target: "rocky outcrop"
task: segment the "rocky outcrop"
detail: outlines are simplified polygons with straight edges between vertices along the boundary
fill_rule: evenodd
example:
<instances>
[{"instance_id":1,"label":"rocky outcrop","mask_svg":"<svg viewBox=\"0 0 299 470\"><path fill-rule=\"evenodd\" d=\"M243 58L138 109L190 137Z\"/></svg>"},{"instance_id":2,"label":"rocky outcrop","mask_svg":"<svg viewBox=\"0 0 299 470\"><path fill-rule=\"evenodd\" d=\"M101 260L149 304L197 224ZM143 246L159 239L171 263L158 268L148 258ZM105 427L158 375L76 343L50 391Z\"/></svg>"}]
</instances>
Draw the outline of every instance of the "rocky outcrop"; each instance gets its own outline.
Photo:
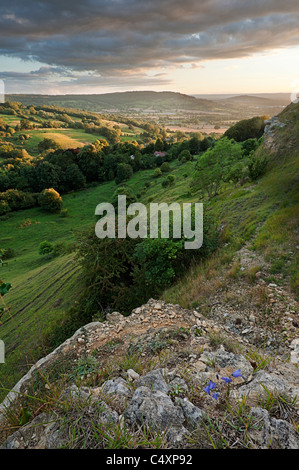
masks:
<instances>
[{"instance_id":1,"label":"rocky outcrop","mask_svg":"<svg viewBox=\"0 0 299 470\"><path fill-rule=\"evenodd\" d=\"M48 356L37 363L10 393L1 406L3 425L7 417L6 411L13 408L21 395L28 393L33 375L39 372L42 376L66 360L69 368L68 383L73 374L74 366L83 358L93 358L95 365L93 373L87 373L66 386L63 380L61 394L55 397L52 408L45 413L36 411L30 422L7 435L0 445L2 449L39 448L82 447L105 448L105 439L122 432L137 440L142 432L160 439L166 448L210 448L214 433L223 432L223 441L235 447L299 449L299 437L295 427L299 417L299 411L296 399L299 391L299 378L296 353L298 337L294 339L294 347L290 347L292 361L277 356L271 360L258 362L259 350L254 348L243 336L233 333L230 329L204 317L196 311L186 310L179 306L151 299L148 303L133 311L130 317L126 318L116 312L107 316L107 321L103 323L94 322L77 331L73 336ZM233 420L240 420L240 406L246 423L246 435L240 434L242 427ZM204 438L205 429L209 429L209 438ZM121 362L125 356L129 363ZM213 438L218 442L219 435ZM51 388L47 381L45 387Z\"/></svg>"},{"instance_id":2,"label":"rocky outcrop","mask_svg":"<svg viewBox=\"0 0 299 470\"><path fill-rule=\"evenodd\" d=\"M269 148L273 150L275 149L275 138L276 130L282 128L286 126L286 124L279 121L279 118L276 116L270 119L265 121L264 136L264 145Z\"/></svg>"}]
</instances>

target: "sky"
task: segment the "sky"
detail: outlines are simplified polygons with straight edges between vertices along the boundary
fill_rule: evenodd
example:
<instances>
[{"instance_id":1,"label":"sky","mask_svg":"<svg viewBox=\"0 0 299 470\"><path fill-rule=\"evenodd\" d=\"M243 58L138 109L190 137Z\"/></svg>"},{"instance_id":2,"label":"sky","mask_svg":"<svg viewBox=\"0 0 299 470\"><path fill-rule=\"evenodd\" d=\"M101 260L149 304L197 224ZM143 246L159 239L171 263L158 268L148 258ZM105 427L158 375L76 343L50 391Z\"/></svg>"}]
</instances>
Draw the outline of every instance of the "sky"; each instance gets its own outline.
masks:
<instances>
[{"instance_id":1,"label":"sky","mask_svg":"<svg viewBox=\"0 0 299 470\"><path fill-rule=\"evenodd\" d=\"M117 92L139 90L172 91L189 94L223 94L299 92L299 0L38 0L0 0L0 77L7 93L77 94Z\"/></svg>"}]
</instances>

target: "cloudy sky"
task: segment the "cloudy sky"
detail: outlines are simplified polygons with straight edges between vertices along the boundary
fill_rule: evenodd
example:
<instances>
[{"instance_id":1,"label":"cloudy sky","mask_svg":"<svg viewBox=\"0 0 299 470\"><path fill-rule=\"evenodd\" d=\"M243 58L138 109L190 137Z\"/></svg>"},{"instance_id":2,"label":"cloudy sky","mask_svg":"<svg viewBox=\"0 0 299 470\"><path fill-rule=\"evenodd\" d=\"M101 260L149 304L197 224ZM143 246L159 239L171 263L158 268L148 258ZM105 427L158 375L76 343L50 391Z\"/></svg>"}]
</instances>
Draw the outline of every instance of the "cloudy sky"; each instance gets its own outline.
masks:
<instances>
[{"instance_id":1,"label":"cloudy sky","mask_svg":"<svg viewBox=\"0 0 299 470\"><path fill-rule=\"evenodd\" d=\"M192 94L215 93L251 93L299 91L299 0L39 0L0 0L0 79L4 81L6 93L101 93L132 90L166 90Z\"/></svg>"}]
</instances>

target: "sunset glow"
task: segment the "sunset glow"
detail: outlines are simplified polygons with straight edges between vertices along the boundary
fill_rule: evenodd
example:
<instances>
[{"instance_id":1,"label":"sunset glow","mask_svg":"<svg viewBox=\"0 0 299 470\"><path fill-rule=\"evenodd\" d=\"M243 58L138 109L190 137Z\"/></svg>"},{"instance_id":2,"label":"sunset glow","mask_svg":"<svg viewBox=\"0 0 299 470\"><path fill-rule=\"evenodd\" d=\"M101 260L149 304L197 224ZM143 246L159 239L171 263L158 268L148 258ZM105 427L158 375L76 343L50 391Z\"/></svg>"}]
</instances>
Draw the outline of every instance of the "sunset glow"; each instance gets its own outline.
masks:
<instances>
[{"instance_id":1,"label":"sunset glow","mask_svg":"<svg viewBox=\"0 0 299 470\"><path fill-rule=\"evenodd\" d=\"M138 0L64 1L62 9L57 1L44 0L38 3L31 0L25 3L18 1L5 5L0 20L1 35L0 46L0 78L5 82L6 93L39 93L56 94L79 93L102 93L133 90L176 91L187 94L292 92L299 79L299 7L298 1L288 0L281 2L274 0L250 1L230 0L226 2L218 0L206 0L199 2L186 0L183 7L179 0L170 0L146 2Z\"/></svg>"}]
</instances>

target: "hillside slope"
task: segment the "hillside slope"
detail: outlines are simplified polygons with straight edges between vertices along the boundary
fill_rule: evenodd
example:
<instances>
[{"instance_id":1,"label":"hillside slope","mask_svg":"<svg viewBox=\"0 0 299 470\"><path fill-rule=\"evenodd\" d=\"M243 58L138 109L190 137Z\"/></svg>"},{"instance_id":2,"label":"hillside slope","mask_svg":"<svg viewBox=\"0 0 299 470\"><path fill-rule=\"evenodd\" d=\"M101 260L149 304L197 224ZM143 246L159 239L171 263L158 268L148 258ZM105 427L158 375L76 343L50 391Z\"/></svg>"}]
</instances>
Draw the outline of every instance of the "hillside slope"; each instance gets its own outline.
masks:
<instances>
[{"instance_id":1,"label":"hillside slope","mask_svg":"<svg viewBox=\"0 0 299 470\"><path fill-rule=\"evenodd\" d=\"M253 347L246 338L242 338L195 311L185 310L178 306L151 299L148 303L134 310L128 319L116 312L108 315L106 322L94 322L83 327L52 353L38 362L18 383L0 407L0 421L2 425L2 449L53 449L57 448L138 449L207 449L211 448L266 449L299 449L297 394L299 390L299 379L296 366L299 360L298 339L292 342L291 361L287 363L278 356L274 358ZM20 409L24 411L25 423L21 428L16 420Z\"/></svg>"},{"instance_id":2,"label":"hillside slope","mask_svg":"<svg viewBox=\"0 0 299 470\"><path fill-rule=\"evenodd\" d=\"M226 331L229 335L233 335L238 345L235 351L246 346L244 354L254 365L253 377L262 369L268 374L269 357L276 359L271 365L275 374L284 367L296 372L299 324L298 311L298 264L299 242L298 238L299 206L299 154L299 105L292 104L266 127L264 141L257 151L257 156L269 159L268 172L254 183L248 182L239 187L229 186L210 200L204 200L206 211L216 217L221 235L221 246L209 259L194 266L186 276L161 295L161 299L172 305L178 305L193 312L192 323L177 323L178 307L169 307L172 312L172 326L190 329L196 323L197 313L203 321L214 323L216 329L207 342L207 351L222 345L228 351L220 332ZM121 371L126 372L137 361L136 356L130 357L132 337L138 344L138 338L148 331L149 348L155 353L157 348L166 354L170 343L176 360L170 363L164 362L165 367L173 367L175 362L181 368L184 364L176 341L168 343L169 337L161 329L169 325L150 317L153 311L149 309L150 328L145 331L142 317L125 342L127 349L119 351L122 357L127 354L127 363ZM186 187L192 176L192 163L186 176L182 176L187 166L173 167L177 180L176 185L166 190L155 182L146 194L147 199L155 196L156 201L197 201L199 196L196 192L187 194ZM87 378L87 386L101 386L105 379L118 377L118 370L106 368L102 355L103 351L99 349L98 361L94 363L90 348L86 355L77 357L79 370L92 370L92 374ZM127 320L122 320L106 331L102 346L106 345L109 357L121 343L122 337L113 338L110 332L120 333ZM188 355L199 360L203 351L192 349L195 343L188 344ZM149 361L145 352L143 366L150 369L157 364ZM58 375L51 383L51 387L55 388L62 377ZM69 365L66 373L70 381L75 379ZM291 386L293 399L298 386L296 380ZM137 185L137 173L128 184ZM137 351L144 353L143 344ZM289 369L289 357L294 365ZM215 362L211 356L209 366ZM142 174L143 182L148 178ZM206 375L205 381L213 375ZM71 291L66 295L71 299ZM276 394L275 386L271 393ZM283 387L279 391L283 396ZM33 416L39 414L34 410ZM202 332L200 327L199 338Z\"/></svg>"}]
</instances>

